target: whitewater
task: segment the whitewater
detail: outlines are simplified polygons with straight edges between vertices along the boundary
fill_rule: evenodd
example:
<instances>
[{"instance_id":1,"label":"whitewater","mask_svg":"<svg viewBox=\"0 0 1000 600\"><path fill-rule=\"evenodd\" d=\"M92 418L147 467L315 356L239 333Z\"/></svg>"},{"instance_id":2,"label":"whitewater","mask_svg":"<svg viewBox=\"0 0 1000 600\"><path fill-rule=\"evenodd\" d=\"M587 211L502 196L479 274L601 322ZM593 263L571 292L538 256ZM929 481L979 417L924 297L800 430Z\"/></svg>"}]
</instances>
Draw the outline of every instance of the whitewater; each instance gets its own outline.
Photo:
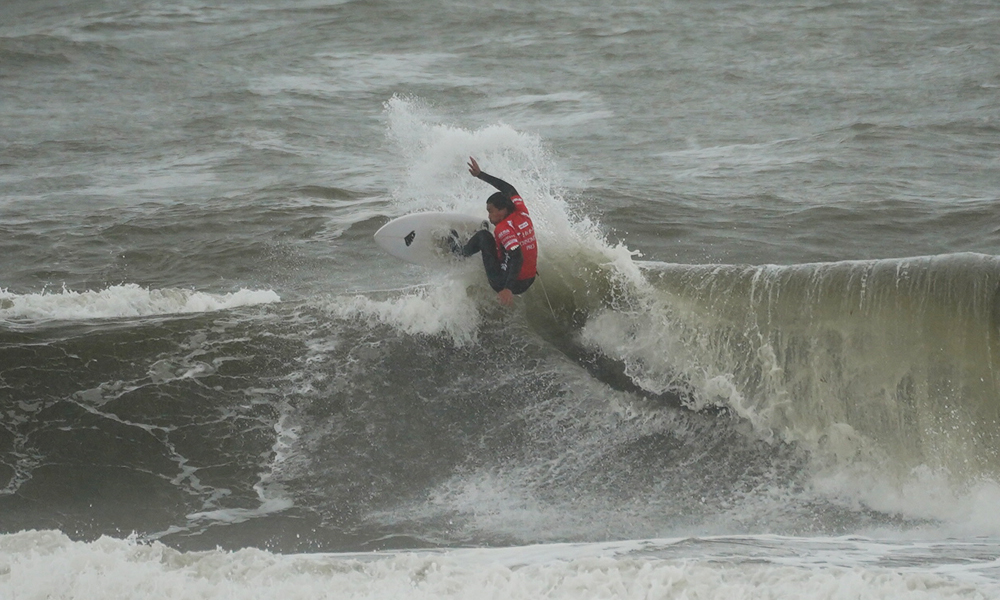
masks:
<instances>
[{"instance_id":1,"label":"whitewater","mask_svg":"<svg viewBox=\"0 0 1000 600\"><path fill-rule=\"evenodd\" d=\"M434 0L395 3L266 1L244 3L87 0L70 6L14 1L0 7L0 475L0 597L645 598L1000 598L1000 375L1000 238L997 229L1000 10L988 3L637 3L612 10L598 3L468 5ZM434 210L482 216L490 188L467 173L468 158L517 187L530 209L539 242L539 280L510 310L499 305L474 259L433 270L403 263L379 251L371 236L392 217Z\"/></svg>"}]
</instances>

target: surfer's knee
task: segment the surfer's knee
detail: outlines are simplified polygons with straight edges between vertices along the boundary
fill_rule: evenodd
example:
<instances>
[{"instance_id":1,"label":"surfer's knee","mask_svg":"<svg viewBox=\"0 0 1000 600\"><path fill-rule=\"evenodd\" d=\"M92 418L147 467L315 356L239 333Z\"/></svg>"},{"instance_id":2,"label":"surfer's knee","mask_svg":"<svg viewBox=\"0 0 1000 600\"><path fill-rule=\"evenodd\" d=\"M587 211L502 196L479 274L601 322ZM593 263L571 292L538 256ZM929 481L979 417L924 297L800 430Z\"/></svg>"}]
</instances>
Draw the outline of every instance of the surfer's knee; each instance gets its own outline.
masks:
<instances>
[{"instance_id":1,"label":"surfer's knee","mask_svg":"<svg viewBox=\"0 0 1000 600\"><path fill-rule=\"evenodd\" d=\"M532 277L515 281L511 288L512 293L516 295L520 295L528 290L535 280L536 278Z\"/></svg>"},{"instance_id":2,"label":"surfer's knee","mask_svg":"<svg viewBox=\"0 0 1000 600\"><path fill-rule=\"evenodd\" d=\"M495 251L495 243L492 235L489 231L483 230L479 230L472 236L462 249L462 255L468 257L478 252L482 252L485 256L490 251Z\"/></svg>"}]
</instances>

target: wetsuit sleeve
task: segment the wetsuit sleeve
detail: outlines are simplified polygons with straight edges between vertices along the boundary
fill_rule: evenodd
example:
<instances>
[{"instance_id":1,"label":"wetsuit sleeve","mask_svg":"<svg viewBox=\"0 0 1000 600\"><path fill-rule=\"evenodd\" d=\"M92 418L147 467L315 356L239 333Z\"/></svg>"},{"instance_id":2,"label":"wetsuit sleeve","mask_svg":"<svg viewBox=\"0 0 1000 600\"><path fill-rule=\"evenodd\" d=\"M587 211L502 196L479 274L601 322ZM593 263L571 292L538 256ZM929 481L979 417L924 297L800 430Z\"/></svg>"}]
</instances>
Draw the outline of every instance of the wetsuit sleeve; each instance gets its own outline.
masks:
<instances>
[{"instance_id":1,"label":"wetsuit sleeve","mask_svg":"<svg viewBox=\"0 0 1000 600\"><path fill-rule=\"evenodd\" d=\"M488 183L504 194L511 198L520 196L514 186L501 179L481 171L478 178Z\"/></svg>"},{"instance_id":2,"label":"wetsuit sleeve","mask_svg":"<svg viewBox=\"0 0 1000 600\"><path fill-rule=\"evenodd\" d=\"M516 281L523 265L523 256L521 247L518 247L513 250L505 253L503 261L501 264L501 270L505 275L503 286L504 289L511 289L512 284Z\"/></svg>"}]
</instances>

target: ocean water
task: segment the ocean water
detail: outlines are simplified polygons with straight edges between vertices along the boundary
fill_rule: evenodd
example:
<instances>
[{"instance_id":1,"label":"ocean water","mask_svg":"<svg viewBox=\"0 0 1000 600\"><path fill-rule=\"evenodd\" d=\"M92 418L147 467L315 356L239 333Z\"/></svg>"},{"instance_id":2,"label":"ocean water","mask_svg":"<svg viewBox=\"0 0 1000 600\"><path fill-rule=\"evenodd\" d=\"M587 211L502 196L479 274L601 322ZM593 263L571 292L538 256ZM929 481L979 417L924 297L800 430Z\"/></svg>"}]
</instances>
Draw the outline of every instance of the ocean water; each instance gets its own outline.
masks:
<instances>
[{"instance_id":1,"label":"ocean water","mask_svg":"<svg viewBox=\"0 0 1000 600\"><path fill-rule=\"evenodd\" d=\"M329 1L4 0L0 19L0 598L1000 598L1000 36L1000 5L986 1L867 0L561 2ZM403 263L378 250L371 235L390 218L431 209L482 215L490 188L465 170L468 156L517 187L531 211L540 242L539 281L510 308L500 307L474 260L432 270Z\"/></svg>"}]
</instances>

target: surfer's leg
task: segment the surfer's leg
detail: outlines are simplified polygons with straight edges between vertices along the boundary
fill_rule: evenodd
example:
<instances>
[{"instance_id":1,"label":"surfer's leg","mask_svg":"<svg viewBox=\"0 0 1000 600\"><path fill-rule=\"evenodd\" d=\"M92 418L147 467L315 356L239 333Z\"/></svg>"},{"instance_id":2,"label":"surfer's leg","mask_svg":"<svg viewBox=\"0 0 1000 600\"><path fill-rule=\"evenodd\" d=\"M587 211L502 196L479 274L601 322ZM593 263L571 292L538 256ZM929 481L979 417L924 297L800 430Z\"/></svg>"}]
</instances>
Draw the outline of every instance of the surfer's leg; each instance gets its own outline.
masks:
<instances>
[{"instance_id":1,"label":"surfer's leg","mask_svg":"<svg viewBox=\"0 0 1000 600\"><path fill-rule=\"evenodd\" d=\"M506 273L501 270L501 264L496 254L495 245L491 243L492 248L482 250L482 257L485 273L491 287L498 292L504 288L504 282L506 279ZM492 234L489 239L492 240Z\"/></svg>"},{"instance_id":2,"label":"surfer's leg","mask_svg":"<svg viewBox=\"0 0 1000 600\"><path fill-rule=\"evenodd\" d=\"M497 256L496 243L493 235L488 230L479 230L468 242L463 249L462 256L470 256L477 252L481 254L485 272L490 285L498 293L503 287L505 275L501 269L501 265Z\"/></svg>"},{"instance_id":3,"label":"surfer's leg","mask_svg":"<svg viewBox=\"0 0 1000 600\"><path fill-rule=\"evenodd\" d=\"M531 285L536 278L532 277L527 279L520 279L513 282L510 288L513 294L518 295L524 293Z\"/></svg>"},{"instance_id":4,"label":"surfer's leg","mask_svg":"<svg viewBox=\"0 0 1000 600\"><path fill-rule=\"evenodd\" d=\"M458 252L464 257L468 257L473 255L478 252L482 252L485 256L488 253L495 255L496 251L496 247L494 237L489 231L483 230L478 230L469 240L464 246L460 248ZM457 233L454 235L457 237Z\"/></svg>"},{"instance_id":5,"label":"surfer's leg","mask_svg":"<svg viewBox=\"0 0 1000 600\"><path fill-rule=\"evenodd\" d=\"M485 272L490 285L495 291L500 292L504 287L506 280L506 274L501 268L501 263L497 255L495 238L488 230L479 230L461 250L463 256L468 257L480 251L482 258ZM511 291L515 294L520 294L527 290L535 278L516 281Z\"/></svg>"}]
</instances>

